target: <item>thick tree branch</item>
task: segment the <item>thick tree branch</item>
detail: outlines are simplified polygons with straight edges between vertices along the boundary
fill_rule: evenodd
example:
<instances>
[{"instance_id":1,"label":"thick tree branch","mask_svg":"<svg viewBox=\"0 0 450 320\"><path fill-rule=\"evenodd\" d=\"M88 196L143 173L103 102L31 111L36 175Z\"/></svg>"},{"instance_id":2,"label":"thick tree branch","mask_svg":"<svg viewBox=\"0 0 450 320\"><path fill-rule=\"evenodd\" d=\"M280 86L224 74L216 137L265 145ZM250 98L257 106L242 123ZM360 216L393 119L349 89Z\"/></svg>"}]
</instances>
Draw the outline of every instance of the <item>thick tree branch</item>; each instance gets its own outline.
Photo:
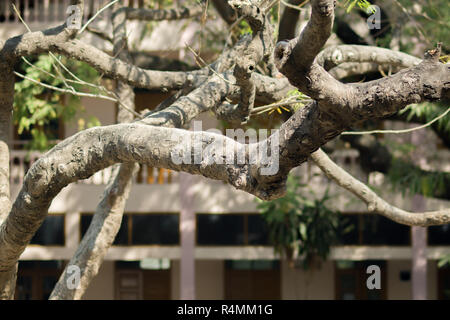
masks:
<instances>
[{"instance_id":1,"label":"thick tree branch","mask_svg":"<svg viewBox=\"0 0 450 320\"><path fill-rule=\"evenodd\" d=\"M204 10L201 5L197 5L192 7L184 7L173 9L168 9L154 10L138 8L124 7L120 10L126 11L126 18L130 20L154 21L171 20L176 20L189 18L198 16L202 14Z\"/></svg>"},{"instance_id":2,"label":"thick tree branch","mask_svg":"<svg viewBox=\"0 0 450 320\"><path fill-rule=\"evenodd\" d=\"M351 147L359 151L359 155L361 166L366 173L377 171L388 175L393 166L393 157L387 147L379 142L379 141L374 135L343 135L339 138L351 144ZM410 163L401 164L405 171L415 171L422 179L432 178L439 174L443 180L442 186L433 188L424 196L430 196L434 198L438 198L450 200L450 173L424 170ZM403 182L399 182L403 187L408 188L410 187L410 181L406 180Z\"/></svg>"},{"instance_id":3,"label":"thick tree branch","mask_svg":"<svg viewBox=\"0 0 450 320\"><path fill-rule=\"evenodd\" d=\"M345 62L353 62L362 63L366 62L375 63L379 65L388 65L394 67L408 68L419 64L422 60L408 54L397 51L373 46L353 45L339 45L337 46L332 46L327 48L318 54L317 59L317 63L325 68L327 71Z\"/></svg>"},{"instance_id":4,"label":"thick tree branch","mask_svg":"<svg viewBox=\"0 0 450 320\"><path fill-rule=\"evenodd\" d=\"M81 299L92 280L97 274L108 250L111 246L120 228L126 203L131 189L132 179L139 168L139 164L128 162L115 166L111 180L105 190L101 201L98 205L91 223L76 252L61 275L50 296L51 300ZM116 4L115 11L112 16L114 55L123 61L130 62L131 58L128 50L126 26L127 17L125 11L117 8L121 5ZM116 91L119 100L134 110L135 93L132 87L119 81ZM67 287L68 268L72 266L77 266L80 270L80 282L78 287L72 290ZM127 110L119 109L117 119L119 123L128 123L133 121L133 115Z\"/></svg>"},{"instance_id":5,"label":"thick tree branch","mask_svg":"<svg viewBox=\"0 0 450 320\"><path fill-rule=\"evenodd\" d=\"M302 70L306 70L310 67L317 55L321 50L331 34L334 17L334 9L336 2L335 0L311 0L312 11L310 19L298 38L292 51L292 58L294 59L296 67Z\"/></svg>"},{"instance_id":6,"label":"thick tree branch","mask_svg":"<svg viewBox=\"0 0 450 320\"><path fill-rule=\"evenodd\" d=\"M285 6L283 13L280 19L278 37L278 41L283 41L292 39L295 37L295 33L300 13L299 9L290 8L292 7ZM288 3L297 6L304 2L304 0L289 0Z\"/></svg>"},{"instance_id":7,"label":"thick tree branch","mask_svg":"<svg viewBox=\"0 0 450 320\"><path fill-rule=\"evenodd\" d=\"M10 39L4 43L0 42L0 224L2 225L7 216L10 211L11 205L10 201L9 178L9 131L12 124L12 114L14 95L14 75L13 70L16 60L19 56L15 54L31 48L36 48L36 45L31 38L30 33ZM7 268L0 268L0 300L7 299L13 299L14 295L17 275L17 260ZM64 25L35 34L39 39L45 35L51 38L56 38L60 41L65 41L76 35L77 30L67 28L66 23ZM70 4L79 6L80 12L83 12L84 4L84 0L72 0ZM4 248L0 246L0 256Z\"/></svg>"},{"instance_id":8,"label":"thick tree branch","mask_svg":"<svg viewBox=\"0 0 450 320\"><path fill-rule=\"evenodd\" d=\"M14 91L14 74L11 66L0 61L0 225L6 219L11 209L10 188L10 155L9 151L10 137L10 129L12 125L12 115ZM13 299L14 295L16 280L17 264L6 270L0 270L0 300Z\"/></svg>"},{"instance_id":9,"label":"thick tree branch","mask_svg":"<svg viewBox=\"0 0 450 320\"><path fill-rule=\"evenodd\" d=\"M212 0L212 2L214 6L217 10L216 10L219 14L226 22L229 25L231 25L237 20L238 16L236 11L229 5L227 0Z\"/></svg>"},{"instance_id":10,"label":"thick tree branch","mask_svg":"<svg viewBox=\"0 0 450 320\"><path fill-rule=\"evenodd\" d=\"M450 223L450 209L420 213L414 213L405 211L389 204L381 198L367 186L352 176L332 161L321 149L311 154L311 158L315 163L329 178L333 180L342 187L351 192L365 202L368 206L368 211L380 214L398 223L413 226L424 226L440 225Z\"/></svg>"}]
</instances>

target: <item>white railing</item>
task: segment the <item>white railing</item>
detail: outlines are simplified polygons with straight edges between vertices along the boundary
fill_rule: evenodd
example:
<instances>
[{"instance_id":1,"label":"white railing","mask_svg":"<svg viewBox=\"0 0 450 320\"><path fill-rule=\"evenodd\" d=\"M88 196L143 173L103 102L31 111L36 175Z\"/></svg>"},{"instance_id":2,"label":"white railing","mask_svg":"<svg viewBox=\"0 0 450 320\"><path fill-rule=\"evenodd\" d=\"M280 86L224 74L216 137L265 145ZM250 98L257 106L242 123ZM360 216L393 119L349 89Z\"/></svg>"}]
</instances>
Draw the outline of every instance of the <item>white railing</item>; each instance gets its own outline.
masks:
<instances>
[{"instance_id":1,"label":"white railing","mask_svg":"<svg viewBox=\"0 0 450 320\"><path fill-rule=\"evenodd\" d=\"M26 173L33 163L41 157L42 153L34 151L16 150L12 150L10 158L10 180L11 184L18 185L22 184ZM142 165L134 180L134 184L166 184L177 183L178 176L177 172L160 168L155 168L144 165ZM358 163L359 154L358 151L350 149L351 150L340 150L333 153L332 157L334 161L351 172L360 179L361 177L361 169ZM78 181L78 184L97 185L103 185L107 184L111 176L112 168L110 167L96 173L88 179ZM298 174L305 179L304 182L307 182L314 178L315 174L321 172L320 169L308 162L298 168ZM324 181L326 180L325 176L321 175ZM15 145L19 145L17 142Z\"/></svg>"},{"instance_id":2,"label":"white railing","mask_svg":"<svg viewBox=\"0 0 450 320\"><path fill-rule=\"evenodd\" d=\"M28 170L33 164L36 161L42 156L42 153L33 151L13 150L10 156L10 183L16 185L21 185ZM139 184L169 184L174 183L177 177L176 173L170 170L158 168L154 168L144 165L140 169L134 180L134 183ZM98 185L103 185L107 184L111 176L111 167L110 167L95 173L95 174L89 178L78 182L79 184Z\"/></svg>"},{"instance_id":3,"label":"white railing","mask_svg":"<svg viewBox=\"0 0 450 320\"><path fill-rule=\"evenodd\" d=\"M0 0L0 24L13 23L21 23L19 18L13 9L13 3L26 23L44 23L63 22L67 16L66 12L68 7L70 6L70 0ZM112 1L110 0L85 0L84 19L88 19L94 15L97 11ZM143 6L143 0L122 0L121 3L125 6L138 8Z\"/></svg>"}]
</instances>

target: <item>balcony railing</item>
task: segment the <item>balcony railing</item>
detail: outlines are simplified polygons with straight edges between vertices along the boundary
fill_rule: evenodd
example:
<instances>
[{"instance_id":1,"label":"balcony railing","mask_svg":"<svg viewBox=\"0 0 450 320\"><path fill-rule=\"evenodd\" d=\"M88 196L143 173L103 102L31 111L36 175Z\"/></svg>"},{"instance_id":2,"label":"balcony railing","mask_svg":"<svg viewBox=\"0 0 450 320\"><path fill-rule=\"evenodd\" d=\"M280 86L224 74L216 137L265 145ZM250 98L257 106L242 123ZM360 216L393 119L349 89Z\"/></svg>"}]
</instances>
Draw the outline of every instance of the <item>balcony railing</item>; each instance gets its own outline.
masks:
<instances>
[{"instance_id":1,"label":"balcony railing","mask_svg":"<svg viewBox=\"0 0 450 320\"><path fill-rule=\"evenodd\" d=\"M70 0L0 0L0 23L21 23L19 18L13 9L13 3L26 23L46 23L63 22L67 17L66 11L70 4ZM94 15L97 11L112 1L110 0L85 0L84 18L88 19ZM121 3L125 6L138 8L143 6L143 0L122 0Z\"/></svg>"},{"instance_id":2,"label":"balcony railing","mask_svg":"<svg viewBox=\"0 0 450 320\"><path fill-rule=\"evenodd\" d=\"M13 185L21 185L27 172L34 162L38 160L43 154L39 152L19 150L12 150L10 158L10 183ZM144 165L140 169L134 180L134 184L171 184L177 177L176 173L170 170L159 168L154 168ZM98 185L103 185L107 184L111 176L112 167L110 167L95 173L95 174L89 178L78 182L79 184Z\"/></svg>"},{"instance_id":3,"label":"balcony railing","mask_svg":"<svg viewBox=\"0 0 450 320\"><path fill-rule=\"evenodd\" d=\"M34 151L16 150L12 150L10 158L10 183L16 185L21 185L27 172L34 162L38 160L42 155L42 153ZM176 183L178 176L177 172L160 168L155 168L144 165L142 165L134 180L134 184L167 184ZM357 150L341 150L333 153L333 159L340 165L344 167L361 179L361 170L358 161L359 154ZM112 168L110 167L96 173L88 179L78 181L78 184L97 185L103 185L107 184L111 176ZM298 168L298 174L305 179L305 182L309 181L315 174L321 170L309 163L306 163Z\"/></svg>"}]
</instances>

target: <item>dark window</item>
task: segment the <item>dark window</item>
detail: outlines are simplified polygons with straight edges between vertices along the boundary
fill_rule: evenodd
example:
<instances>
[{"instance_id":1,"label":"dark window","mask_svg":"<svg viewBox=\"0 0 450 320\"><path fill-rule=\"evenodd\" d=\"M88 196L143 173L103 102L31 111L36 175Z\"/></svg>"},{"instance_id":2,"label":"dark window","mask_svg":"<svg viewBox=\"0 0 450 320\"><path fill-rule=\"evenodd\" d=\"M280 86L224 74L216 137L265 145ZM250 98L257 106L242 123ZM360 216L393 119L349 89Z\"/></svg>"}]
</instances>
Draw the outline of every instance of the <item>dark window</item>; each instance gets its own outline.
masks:
<instances>
[{"instance_id":1,"label":"dark window","mask_svg":"<svg viewBox=\"0 0 450 320\"><path fill-rule=\"evenodd\" d=\"M280 261L278 260L227 260L226 259L225 264L226 269L237 270L276 270L280 269Z\"/></svg>"},{"instance_id":2,"label":"dark window","mask_svg":"<svg viewBox=\"0 0 450 320\"><path fill-rule=\"evenodd\" d=\"M32 277L30 276L18 276L17 278L16 293L16 299L19 300L31 300L32 298Z\"/></svg>"},{"instance_id":3,"label":"dark window","mask_svg":"<svg viewBox=\"0 0 450 320\"><path fill-rule=\"evenodd\" d=\"M224 215L214 214L199 214L197 217L197 245L245 245L244 236L244 215L232 215L228 214Z\"/></svg>"},{"instance_id":4,"label":"dark window","mask_svg":"<svg viewBox=\"0 0 450 320\"><path fill-rule=\"evenodd\" d=\"M15 293L15 298L18 300L47 300L51 293L60 276L65 264L63 261L51 260L49 261L19 261L16 290Z\"/></svg>"},{"instance_id":5,"label":"dark window","mask_svg":"<svg viewBox=\"0 0 450 320\"><path fill-rule=\"evenodd\" d=\"M386 299L387 295L386 284L387 277L386 276L386 261L379 260L351 261L345 260L347 261L336 261L335 266L335 294L337 300L381 300ZM371 290L367 289L367 277L368 279L367 268L372 265L377 265L380 269L380 273L381 289Z\"/></svg>"},{"instance_id":6,"label":"dark window","mask_svg":"<svg viewBox=\"0 0 450 320\"><path fill-rule=\"evenodd\" d=\"M428 227L428 241L429 245L450 245L450 224L445 224L447 225L437 226L432 226Z\"/></svg>"},{"instance_id":7,"label":"dark window","mask_svg":"<svg viewBox=\"0 0 450 320\"><path fill-rule=\"evenodd\" d=\"M122 221L120 228L113 243L113 245L127 245L128 243L128 215L124 215ZM81 236L82 238L88 229L92 220L93 216L92 214L84 214L82 215L81 216Z\"/></svg>"},{"instance_id":8,"label":"dark window","mask_svg":"<svg viewBox=\"0 0 450 320\"><path fill-rule=\"evenodd\" d=\"M268 226L266 222L261 214L255 214L253 215L247 215L248 221L248 234L247 239L249 245L270 245L269 236L269 230Z\"/></svg>"},{"instance_id":9,"label":"dark window","mask_svg":"<svg viewBox=\"0 0 450 320\"><path fill-rule=\"evenodd\" d=\"M382 216L370 214L344 214L340 216L338 235L338 245L410 245L410 227L397 223Z\"/></svg>"},{"instance_id":10,"label":"dark window","mask_svg":"<svg viewBox=\"0 0 450 320\"><path fill-rule=\"evenodd\" d=\"M174 245L179 244L179 216L174 214L164 214L162 215L158 214L138 215L132 215L132 245L151 244Z\"/></svg>"},{"instance_id":11,"label":"dark window","mask_svg":"<svg viewBox=\"0 0 450 320\"><path fill-rule=\"evenodd\" d=\"M352 215L344 214L340 216L338 234L338 244L343 245L355 245L359 244L360 240L359 231L359 222L362 215Z\"/></svg>"},{"instance_id":12,"label":"dark window","mask_svg":"<svg viewBox=\"0 0 450 320\"><path fill-rule=\"evenodd\" d=\"M373 215L364 215L362 227L362 238L363 244L368 245L410 245L410 227L395 222L379 215Z\"/></svg>"},{"instance_id":13,"label":"dark window","mask_svg":"<svg viewBox=\"0 0 450 320\"><path fill-rule=\"evenodd\" d=\"M225 277L224 281L225 299L228 300L238 299L263 300L275 300L281 298L281 274L279 260L227 260L225 263Z\"/></svg>"},{"instance_id":14,"label":"dark window","mask_svg":"<svg viewBox=\"0 0 450 320\"><path fill-rule=\"evenodd\" d=\"M116 269L140 269L140 261L116 261L115 263Z\"/></svg>"},{"instance_id":15,"label":"dark window","mask_svg":"<svg viewBox=\"0 0 450 320\"><path fill-rule=\"evenodd\" d=\"M64 245L65 236L64 231L64 215L48 215L41 226L37 231L32 239L30 243L32 244L45 245Z\"/></svg>"},{"instance_id":16,"label":"dark window","mask_svg":"<svg viewBox=\"0 0 450 320\"><path fill-rule=\"evenodd\" d=\"M446 265L448 266L439 268L438 275L438 299L443 300L450 300L450 266Z\"/></svg>"}]
</instances>

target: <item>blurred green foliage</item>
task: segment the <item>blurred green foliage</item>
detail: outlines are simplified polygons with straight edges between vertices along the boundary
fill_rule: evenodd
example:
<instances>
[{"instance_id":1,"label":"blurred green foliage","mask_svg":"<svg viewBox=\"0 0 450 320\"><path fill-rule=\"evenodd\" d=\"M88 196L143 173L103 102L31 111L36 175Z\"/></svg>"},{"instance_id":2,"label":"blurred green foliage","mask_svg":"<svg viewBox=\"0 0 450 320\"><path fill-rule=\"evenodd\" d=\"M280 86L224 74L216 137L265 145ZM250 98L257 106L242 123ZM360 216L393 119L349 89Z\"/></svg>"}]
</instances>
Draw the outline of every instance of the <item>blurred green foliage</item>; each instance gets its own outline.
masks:
<instances>
[{"instance_id":1,"label":"blurred green foliage","mask_svg":"<svg viewBox=\"0 0 450 320\"><path fill-rule=\"evenodd\" d=\"M57 72L55 66L59 64L49 55L41 55L36 58L28 60L32 65L22 61L19 71L34 81L26 79L19 78L15 84L14 108L13 117L14 125L17 125L18 135L30 141L26 146L28 149L44 151L51 147L51 140L58 139L52 127L62 123L70 121L82 107L79 97L50 89L35 83L35 81L59 88L63 89L67 89L64 78L70 79L69 74L60 67ZM84 63L62 57L59 61L80 78L93 83L98 77L98 73L92 68ZM67 84L77 91L87 91L82 85L70 82ZM89 118L86 122L86 127L94 126L99 124L98 120L94 118ZM98 93L91 88L89 93ZM58 72L61 72L62 77Z\"/></svg>"},{"instance_id":2,"label":"blurred green foliage","mask_svg":"<svg viewBox=\"0 0 450 320\"><path fill-rule=\"evenodd\" d=\"M339 234L339 227L342 220L339 213L328 208L327 203L332 197L328 194L328 190L320 197L306 184L302 184L297 176L290 175L287 182L287 191L284 197L270 201L264 201L258 200L258 208L263 216L269 227L269 235L271 243L278 254L283 255L291 262L296 251L303 262L303 268L307 269L311 267L314 262L325 260L328 256L332 245L337 243Z\"/></svg>"}]
</instances>

